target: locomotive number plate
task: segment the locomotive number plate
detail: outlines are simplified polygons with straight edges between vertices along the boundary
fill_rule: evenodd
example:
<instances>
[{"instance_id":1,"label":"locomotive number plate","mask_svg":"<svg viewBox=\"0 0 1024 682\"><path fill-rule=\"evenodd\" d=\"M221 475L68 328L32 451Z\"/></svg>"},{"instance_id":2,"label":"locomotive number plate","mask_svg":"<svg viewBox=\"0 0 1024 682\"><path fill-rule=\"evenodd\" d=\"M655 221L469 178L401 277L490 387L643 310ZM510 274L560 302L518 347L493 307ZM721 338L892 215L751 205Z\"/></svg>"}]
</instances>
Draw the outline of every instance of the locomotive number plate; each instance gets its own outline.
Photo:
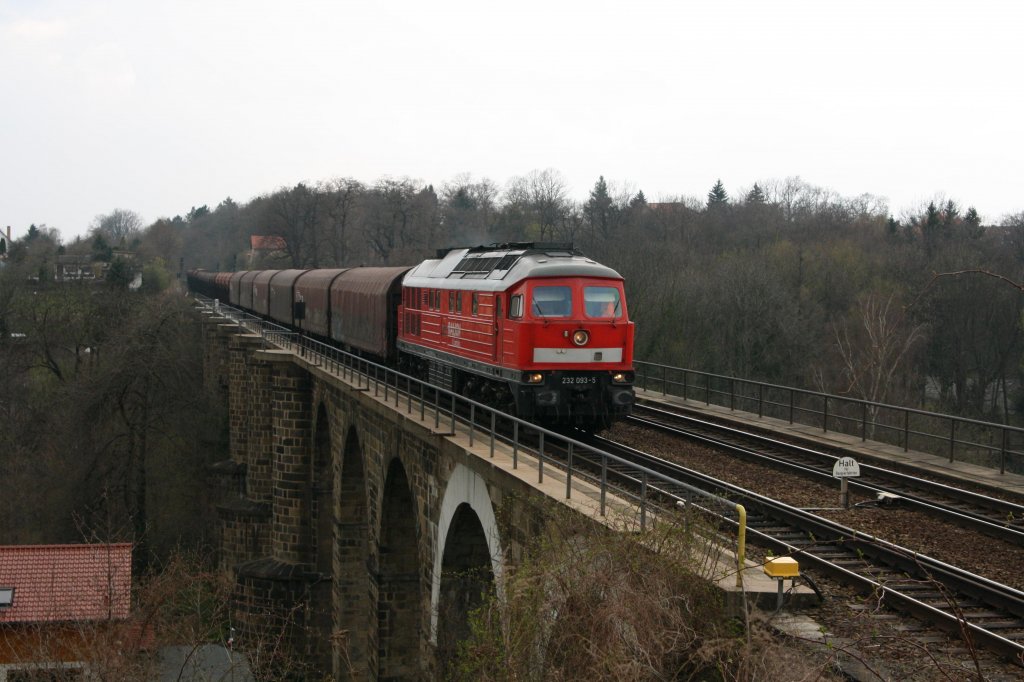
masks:
<instances>
[{"instance_id":1,"label":"locomotive number plate","mask_svg":"<svg viewBox=\"0 0 1024 682\"><path fill-rule=\"evenodd\" d=\"M597 384L597 377L562 377L561 383L564 385L578 385Z\"/></svg>"}]
</instances>

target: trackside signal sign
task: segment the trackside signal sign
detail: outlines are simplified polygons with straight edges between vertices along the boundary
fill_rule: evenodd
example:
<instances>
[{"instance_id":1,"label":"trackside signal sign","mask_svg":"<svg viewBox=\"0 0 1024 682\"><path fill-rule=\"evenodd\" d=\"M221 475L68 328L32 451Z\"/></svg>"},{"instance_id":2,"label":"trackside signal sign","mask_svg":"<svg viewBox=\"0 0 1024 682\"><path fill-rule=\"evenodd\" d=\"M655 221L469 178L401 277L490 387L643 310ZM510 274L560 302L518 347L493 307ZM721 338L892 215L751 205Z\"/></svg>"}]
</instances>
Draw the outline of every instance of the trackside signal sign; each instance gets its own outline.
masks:
<instances>
[{"instance_id":1,"label":"trackside signal sign","mask_svg":"<svg viewBox=\"0 0 1024 682\"><path fill-rule=\"evenodd\" d=\"M832 475L836 478L859 477L860 473L859 464L851 457L842 457L835 462Z\"/></svg>"}]
</instances>

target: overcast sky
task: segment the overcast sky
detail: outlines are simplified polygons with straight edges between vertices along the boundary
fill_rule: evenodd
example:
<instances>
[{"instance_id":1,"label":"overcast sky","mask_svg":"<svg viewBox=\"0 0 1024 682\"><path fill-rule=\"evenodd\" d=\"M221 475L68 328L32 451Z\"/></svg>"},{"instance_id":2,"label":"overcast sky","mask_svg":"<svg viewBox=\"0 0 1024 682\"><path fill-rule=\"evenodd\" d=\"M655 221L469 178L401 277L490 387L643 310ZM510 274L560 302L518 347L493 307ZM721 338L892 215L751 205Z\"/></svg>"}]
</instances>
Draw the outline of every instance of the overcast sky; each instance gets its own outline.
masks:
<instances>
[{"instance_id":1,"label":"overcast sky","mask_svg":"<svg viewBox=\"0 0 1024 682\"><path fill-rule=\"evenodd\" d=\"M895 216L940 195L976 207L987 223L1024 209L1024 2L981 0L966 2L723 0L697 2L520 0L502 3L471 1L296 1L0 0L0 226L12 225L16 239L32 222L58 228L66 240L85 232L96 215L120 208L135 210L147 223L230 197L240 202L283 186L347 175L369 183L384 175L409 177L440 186L462 172L504 183L537 168L563 172L575 198L584 199L600 174L612 183L643 190L650 200L683 194L703 197L719 177L733 196L757 181L795 176L848 196L869 193L886 198Z\"/></svg>"}]
</instances>

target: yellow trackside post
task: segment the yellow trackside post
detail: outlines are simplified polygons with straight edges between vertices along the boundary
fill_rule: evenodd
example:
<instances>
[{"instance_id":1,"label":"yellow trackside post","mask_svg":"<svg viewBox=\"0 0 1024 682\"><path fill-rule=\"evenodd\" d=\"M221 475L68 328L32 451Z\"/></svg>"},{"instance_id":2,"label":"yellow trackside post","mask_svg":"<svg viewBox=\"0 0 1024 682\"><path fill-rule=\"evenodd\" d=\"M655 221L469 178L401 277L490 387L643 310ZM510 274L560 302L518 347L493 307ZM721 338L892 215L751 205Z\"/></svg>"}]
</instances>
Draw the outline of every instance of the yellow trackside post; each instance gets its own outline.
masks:
<instances>
[{"instance_id":1,"label":"yellow trackside post","mask_svg":"<svg viewBox=\"0 0 1024 682\"><path fill-rule=\"evenodd\" d=\"M737 504L736 508L738 515L738 536L737 557L738 567L736 585L738 588L742 588L742 574L745 563L745 542L746 520L746 512L743 505Z\"/></svg>"}]
</instances>

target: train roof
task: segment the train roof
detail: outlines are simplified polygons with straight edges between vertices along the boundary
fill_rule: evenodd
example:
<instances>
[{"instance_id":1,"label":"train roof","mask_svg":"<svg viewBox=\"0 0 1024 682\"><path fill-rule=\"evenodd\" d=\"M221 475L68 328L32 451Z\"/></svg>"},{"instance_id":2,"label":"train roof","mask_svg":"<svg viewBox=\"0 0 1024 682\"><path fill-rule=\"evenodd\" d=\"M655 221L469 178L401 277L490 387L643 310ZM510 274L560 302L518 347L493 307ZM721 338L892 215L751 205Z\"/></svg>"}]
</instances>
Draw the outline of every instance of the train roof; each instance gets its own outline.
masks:
<instances>
[{"instance_id":1,"label":"train roof","mask_svg":"<svg viewBox=\"0 0 1024 682\"><path fill-rule=\"evenodd\" d=\"M424 261L410 271L405 277L402 285L409 287L459 289L481 291L505 291L526 278L571 277L590 277L622 280L619 273L583 255L569 244L516 243L451 249L439 254L439 258Z\"/></svg>"}]
</instances>

